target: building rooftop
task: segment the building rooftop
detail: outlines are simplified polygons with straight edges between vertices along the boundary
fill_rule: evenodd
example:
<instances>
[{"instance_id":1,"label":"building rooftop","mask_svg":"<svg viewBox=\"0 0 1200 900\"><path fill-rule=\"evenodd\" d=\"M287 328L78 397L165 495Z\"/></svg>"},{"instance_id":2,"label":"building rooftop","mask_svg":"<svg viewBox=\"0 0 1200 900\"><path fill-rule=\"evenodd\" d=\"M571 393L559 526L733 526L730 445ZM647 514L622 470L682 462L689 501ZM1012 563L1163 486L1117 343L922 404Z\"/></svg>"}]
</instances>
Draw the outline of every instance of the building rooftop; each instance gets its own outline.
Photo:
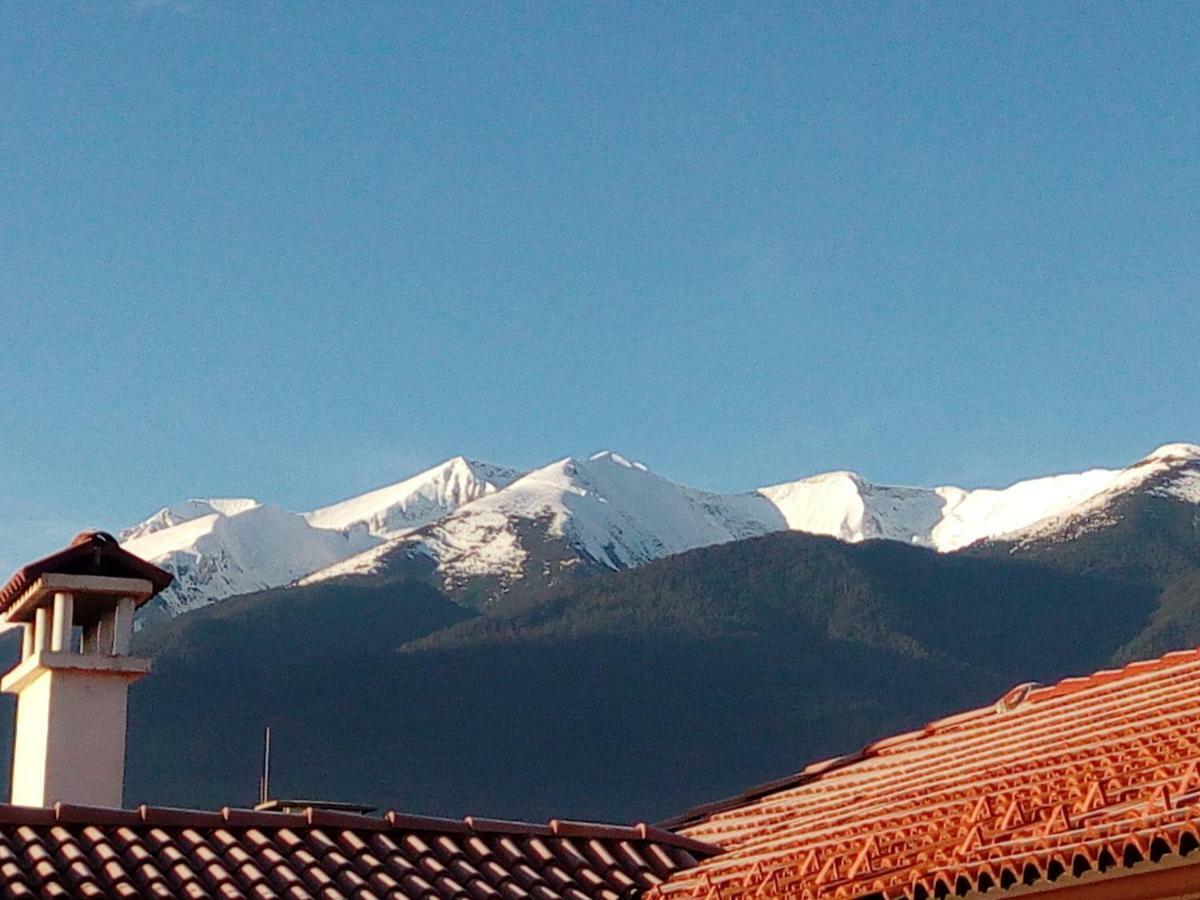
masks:
<instances>
[{"instance_id":1,"label":"building rooftop","mask_svg":"<svg viewBox=\"0 0 1200 900\"><path fill-rule=\"evenodd\" d=\"M7 897L32 896L206 898L274 897L295 898L497 898L619 898L635 896L719 850L706 844L643 824L627 827L560 821L542 825L471 818L457 820L415 817L394 813L373 817L313 808L287 813L227 808L216 812L147 807L119 810L59 805L49 809L0 805L0 893Z\"/></svg>"},{"instance_id":2,"label":"building rooftop","mask_svg":"<svg viewBox=\"0 0 1200 900\"><path fill-rule=\"evenodd\" d=\"M1045 889L1152 872L1158 877L1177 877L1180 864L1200 863L1200 772L1200 651L1191 650L1047 686L1017 687L994 705L937 721L918 731L880 741L853 755L815 764L790 778L755 788L738 797L699 808L666 825L696 839L721 845L726 851L676 875L650 893L660 898L869 897L921 899L988 891ZM1193 891L1200 878L1195 869L1188 874Z\"/></svg>"}]
</instances>

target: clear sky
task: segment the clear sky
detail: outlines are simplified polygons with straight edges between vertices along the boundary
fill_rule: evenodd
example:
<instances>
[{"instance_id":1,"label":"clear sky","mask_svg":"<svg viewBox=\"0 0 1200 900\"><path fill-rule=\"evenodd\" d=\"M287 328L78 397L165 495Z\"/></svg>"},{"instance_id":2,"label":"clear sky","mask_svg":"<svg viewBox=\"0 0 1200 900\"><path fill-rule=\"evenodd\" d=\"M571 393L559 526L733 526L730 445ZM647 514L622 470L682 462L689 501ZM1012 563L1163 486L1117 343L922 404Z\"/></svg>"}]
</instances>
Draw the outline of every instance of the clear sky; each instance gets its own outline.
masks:
<instances>
[{"instance_id":1,"label":"clear sky","mask_svg":"<svg viewBox=\"0 0 1200 900\"><path fill-rule=\"evenodd\" d=\"M117 528L187 496L249 495L303 509L391 481L457 453L522 467L611 447L678 481L719 489L747 488L840 467L886 482L1000 484L1033 474L1126 463L1168 440L1200 440L1200 6L1060 3L833 4L395 3L10 1L0 6L0 484L0 565L49 551L84 525Z\"/></svg>"}]
</instances>

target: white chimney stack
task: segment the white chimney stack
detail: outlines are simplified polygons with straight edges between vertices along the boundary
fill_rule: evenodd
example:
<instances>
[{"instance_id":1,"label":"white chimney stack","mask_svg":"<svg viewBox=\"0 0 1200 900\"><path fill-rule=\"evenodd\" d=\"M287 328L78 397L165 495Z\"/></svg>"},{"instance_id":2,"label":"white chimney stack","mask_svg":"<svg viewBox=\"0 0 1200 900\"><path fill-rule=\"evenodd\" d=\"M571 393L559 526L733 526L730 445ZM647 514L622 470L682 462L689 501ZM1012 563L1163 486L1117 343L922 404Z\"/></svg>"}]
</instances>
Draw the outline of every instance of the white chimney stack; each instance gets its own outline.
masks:
<instances>
[{"instance_id":1,"label":"white chimney stack","mask_svg":"<svg viewBox=\"0 0 1200 900\"><path fill-rule=\"evenodd\" d=\"M24 567L0 590L0 621L23 627L22 660L0 680L0 690L18 696L10 801L17 805L44 807L58 802L109 807L122 806L128 686L149 671L149 661L129 656L134 610L171 583L171 575L120 548L115 538L102 532L86 532L76 537L68 548Z\"/></svg>"}]
</instances>

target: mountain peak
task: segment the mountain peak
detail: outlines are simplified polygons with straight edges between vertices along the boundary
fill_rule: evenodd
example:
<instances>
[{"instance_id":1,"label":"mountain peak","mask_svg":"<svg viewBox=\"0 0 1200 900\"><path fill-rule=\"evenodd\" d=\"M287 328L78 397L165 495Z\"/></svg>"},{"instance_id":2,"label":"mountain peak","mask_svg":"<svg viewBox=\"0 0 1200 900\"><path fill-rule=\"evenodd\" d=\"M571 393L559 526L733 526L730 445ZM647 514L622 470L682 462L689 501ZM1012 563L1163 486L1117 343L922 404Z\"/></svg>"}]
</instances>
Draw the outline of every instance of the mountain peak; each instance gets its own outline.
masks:
<instances>
[{"instance_id":1,"label":"mountain peak","mask_svg":"<svg viewBox=\"0 0 1200 900\"><path fill-rule=\"evenodd\" d=\"M616 451L604 449L585 457L565 457L525 473L459 455L399 482L299 515L245 499L194 500L165 509L121 534L122 542L137 541L136 552L177 572L176 611L246 589L279 585L296 576L315 579L377 571L385 557L414 553L434 563L448 585L459 585L476 576L498 578L504 585L529 573L548 573L563 559L621 569L697 547L783 530L821 534L852 542L883 538L950 552L982 540L1019 541L1046 535L1073 535L1081 521L1098 528L1107 507L1134 490L1200 504L1200 444L1170 443L1130 466L1035 478L1001 488L903 487L871 483L852 470L831 471L742 493L720 494L676 484Z\"/></svg>"},{"instance_id":2,"label":"mountain peak","mask_svg":"<svg viewBox=\"0 0 1200 900\"><path fill-rule=\"evenodd\" d=\"M404 480L313 511L306 514L309 523L317 527L337 529L364 529L373 534L388 537L423 526L474 500L505 487L520 476L520 472L457 455Z\"/></svg>"},{"instance_id":3,"label":"mountain peak","mask_svg":"<svg viewBox=\"0 0 1200 900\"><path fill-rule=\"evenodd\" d=\"M447 469L452 468L468 470L474 472L495 470L501 468L493 464L478 460L462 455L457 455L446 460L438 466L434 466L430 471L438 469Z\"/></svg>"},{"instance_id":4,"label":"mountain peak","mask_svg":"<svg viewBox=\"0 0 1200 900\"><path fill-rule=\"evenodd\" d=\"M639 462L632 461L614 451L608 450L601 450L588 457L588 462L607 462L615 464L625 468L636 469L643 471L649 471L645 465Z\"/></svg>"},{"instance_id":5,"label":"mountain peak","mask_svg":"<svg viewBox=\"0 0 1200 900\"><path fill-rule=\"evenodd\" d=\"M1157 448L1143 459L1142 462L1172 461L1183 461L1200 460L1200 445L1183 442L1165 444Z\"/></svg>"},{"instance_id":6,"label":"mountain peak","mask_svg":"<svg viewBox=\"0 0 1200 900\"><path fill-rule=\"evenodd\" d=\"M146 519L121 531L118 535L118 539L123 542L146 536L196 519L215 514L226 516L238 515L260 505L257 500L250 498L193 498L184 502L162 508Z\"/></svg>"}]
</instances>

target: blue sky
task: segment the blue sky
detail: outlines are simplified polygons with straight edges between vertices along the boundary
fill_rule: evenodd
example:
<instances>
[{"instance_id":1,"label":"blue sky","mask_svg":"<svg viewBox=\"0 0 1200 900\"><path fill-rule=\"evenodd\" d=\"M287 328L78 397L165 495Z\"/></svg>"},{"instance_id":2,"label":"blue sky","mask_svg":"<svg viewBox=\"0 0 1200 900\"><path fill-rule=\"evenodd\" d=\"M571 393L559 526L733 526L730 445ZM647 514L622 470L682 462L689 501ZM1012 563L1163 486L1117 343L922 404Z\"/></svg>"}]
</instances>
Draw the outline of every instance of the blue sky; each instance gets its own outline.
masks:
<instances>
[{"instance_id":1,"label":"blue sky","mask_svg":"<svg viewBox=\"0 0 1200 900\"><path fill-rule=\"evenodd\" d=\"M0 357L0 564L49 550L84 525L116 528L186 496L251 495L301 509L376 486L458 453L523 467L610 446L677 480L720 489L744 488L834 468L854 468L881 482L1000 484L1031 474L1124 463L1169 440L1200 440L1196 350L1200 329L1200 14L1192 4L359 4L64 1L4 4L0 44L0 309L7 339Z\"/></svg>"}]
</instances>

